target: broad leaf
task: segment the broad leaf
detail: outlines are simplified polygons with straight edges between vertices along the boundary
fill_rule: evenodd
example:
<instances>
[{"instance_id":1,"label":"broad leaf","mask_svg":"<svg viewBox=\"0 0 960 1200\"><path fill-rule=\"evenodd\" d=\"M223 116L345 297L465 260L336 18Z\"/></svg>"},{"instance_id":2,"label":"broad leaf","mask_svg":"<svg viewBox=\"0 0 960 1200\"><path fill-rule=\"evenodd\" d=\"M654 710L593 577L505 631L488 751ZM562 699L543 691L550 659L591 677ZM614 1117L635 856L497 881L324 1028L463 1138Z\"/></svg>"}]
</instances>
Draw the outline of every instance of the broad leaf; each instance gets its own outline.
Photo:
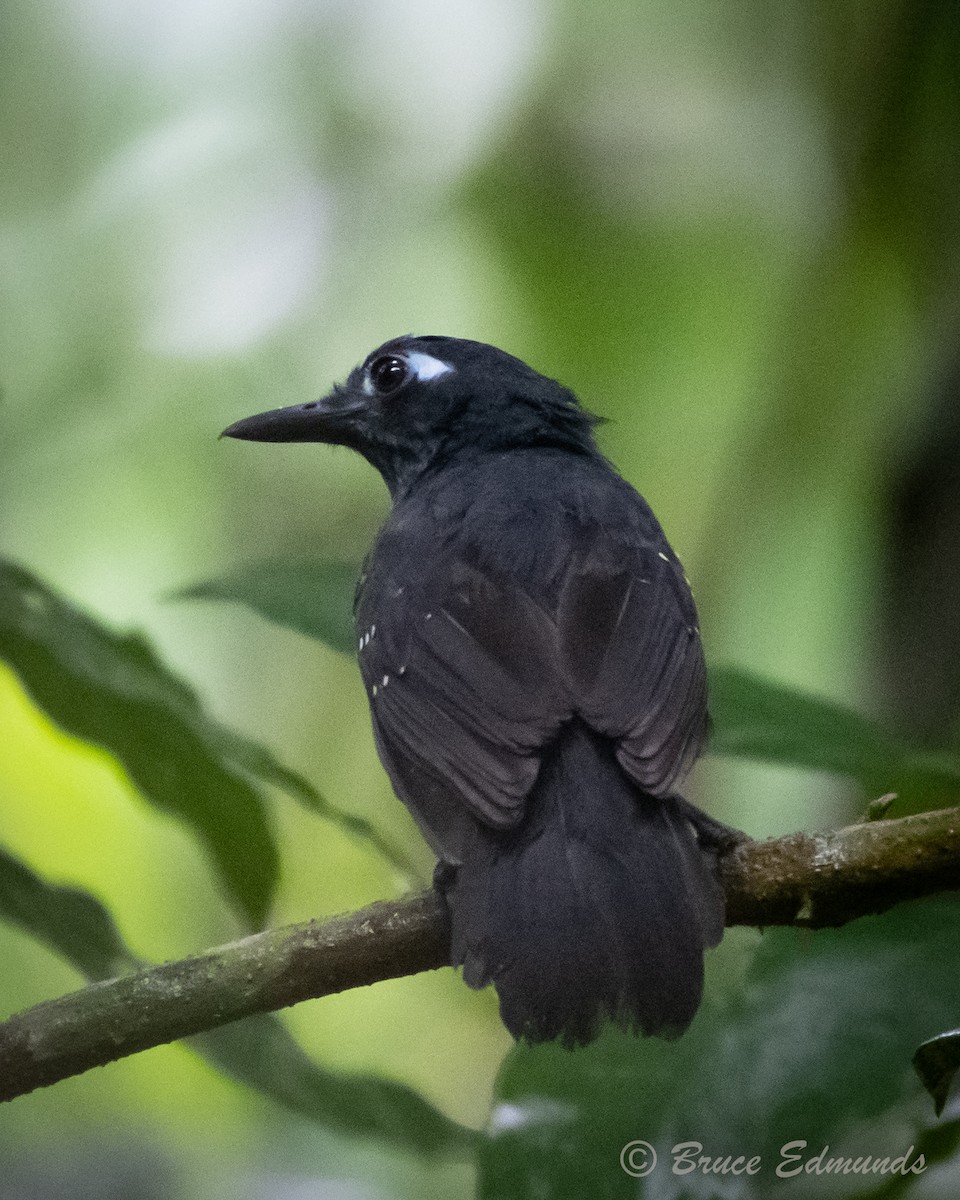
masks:
<instances>
[{"instance_id":1,"label":"broad leaf","mask_svg":"<svg viewBox=\"0 0 960 1200\"><path fill-rule=\"evenodd\" d=\"M711 710L714 724L710 750L716 753L841 774L857 780L872 795L894 792L899 795L891 816L953 804L960 800L960 760L909 748L879 725L843 706L732 668L715 668L710 675Z\"/></svg>"},{"instance_id":2,"label":"broad leaf","mask_svg":"<svg viewBox=\"0 0 960 1200\"><path fill-rule=\"evenodd\" d=\"M207 717L193 692L162 664L144 637L114 633L60 597L23 568L0 561L0 657L10 664L33 700L67 732L106 748L121 762L134 784L150 802L184 822L201 840L228 891L253 923L260 924L266 915L278 874L277 854L267 821L264 799L246 774L252 771L274 783L292 777L266 753Z\"/></svg>"},{"instance_id":3,"label":"broad leaf","mask_svg":"<svg viewBox=\"0 0 960 1200\"><path fill-rule=\"evenodd\" d=\"M83 974L91 979L108 978L133 965L136 961L124 944L108 910L92 895L77 888L55 885L44 880L21 861L0 846L0 917L20 927L67 959Z\"/></svg>"},{"instance_id":4,"label":"broad leaf","mask_svg":"<svg viewBox=\"0 0 960 1200\"><path fill-rule=\"evenodd\" d=\"M192 1038L186 1043L226 1074L261 1091L285 1107L340 1132L356 1136L376 1136L390 1141L413 1153L430 1154L466 1151L477 1135L449 1119L414 1090L402 1084L368 1075L353 1075L323 1071L315 1066L276 1016L266 1015L250 1018Z\"/></svg>"},{"instance_id":5,"label":"broad leaf","mask_svg":"<svg viewBox=\"0 0 960 1200\"><path fill-rule=\"evenodd\" d=\"M354 593L361 568L356 564L319 560L271 561L255 563L215 580L199 583L177 593L177 598L218 600L243 603L270 621L321 641L344 653L353 654L356 650L352 614Z\"/></svg>"},{"instance_id":6,"label":"broad leaf","mask_svg":"<svg viewBox=\"0 0 960 1200\"><path fill-rule=\"evenodd\" d=\"M785 1143L804 1141L803 1157L813 1157L826 1145L833 1154L896 1156L920 1145L923 1129L910 1130L908 1114L916 1113L920 1085L909 1068L915 1044L946 1025L956 1012L956 980L960 971L960 898L945 896L901 906L880 917L860 920L837 930L808 931L780 930L765 935L743 987L725 1001L712 989L691 1030L676 1042L633 1038L610 1031L591 1047L573 1054L553 1046L517 1047L510 1053L498 1083L491 1142L483 1152L481 1195L502 1200L533 1195L618 1197L655 1196L659 1200L768 1197L785 1182L774 1174ZM762 1166L757 1175L673 1174L672 1147L685 1142L699 1142L708 1157L760 1155ZM620 1166L621 1149L641 1139L654 1147L660 1163L649 1177L632 1177ZM878 1187L878 1175L838 1180L826 1175L816 1177L816 1196L859 1195Z\"/></svg>"},{"instance_id":7,"label":"broad leaf","mask_svg":"<svg viewBox=\"0 0 960 1200\"><path fill-rule=\"evenodd\" d=\"M174 599L202 599L243 603L272 622L321 641L335 649L350 654L355 652L352 613L353 596L360 567L354 564L305 560L298 562L268 562L255 564L219 579L198 584L174 593ZM316 813L371 845L409 882L418 878L418 871L405 851L364 818L349 812L321 797L311 788L309 793L287 786ZM265 777L269 777L265 771L257 770Z\"/></svg>"}]
</instances>

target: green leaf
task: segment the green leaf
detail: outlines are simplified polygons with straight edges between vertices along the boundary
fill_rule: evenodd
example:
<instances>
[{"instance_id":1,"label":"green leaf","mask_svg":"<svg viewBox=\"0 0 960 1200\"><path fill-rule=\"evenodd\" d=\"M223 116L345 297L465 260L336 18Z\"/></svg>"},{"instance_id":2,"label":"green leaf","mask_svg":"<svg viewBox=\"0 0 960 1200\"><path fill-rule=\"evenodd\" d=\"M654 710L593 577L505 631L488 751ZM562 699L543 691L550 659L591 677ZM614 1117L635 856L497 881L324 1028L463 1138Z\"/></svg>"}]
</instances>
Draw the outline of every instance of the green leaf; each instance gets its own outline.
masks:
<instances>
[{"instance_id":1,"label":"green leaf","mask_svg":"<svg viewBox=\"0 0 960 1200\"><path fill-rule=\"evenodd\" d=\"M253 1087L285 1107L337 1131L356 1136L377 1136L417 1154L461 1153L468 1150L477 1135L448 1118L415 1091L402 1084L368 1075L350 1075L322 1070L312 1063L279 1019L271 1014L250 1018L189 1039L185 1042L226 1074Z\"/></svg>"},{"instance_id":2,"label":"green leaf","mask_svg":"<svg viewBox=\"0 0 960 1200\"><path fill-rule=\"evenodd\" d=\"M361 567L357 564L317 560L268 561L251 564L219 579L200 583L178 592L176 598L216 600L243 603L270 621L321 641L335 649L351 655L356 651L352 615L354 594Z\"/></svg>"},{"instance_id":3,"label":"green leaf","mask_svg":"<svg viewBox=\"0 0 960 1200\"><path fill-rule=\"evenodd\" d=\"M934 1101L936 1114L940 1116L947 1100L953 1080L960 1067L960 1030L955 1030L948 1033L941 1034L921 1044L914 1055L913 1063L919 1077Z\"/></svg>"},{"instance_id":4,"label":"green leaf","mask_svg":"<svg viewBox=\"0 0 960 1200\"><path fill-rule=\"evenodd\" d=\"M960 896L945 896L901 906L880 917L862 919L834 931L776 930L764 936L745 981L732 996L721 996L713 986L691 1030L677 1041L638 1039L610 1030L593 1046L572 1054L554 1046L518 1046L509 1054L498 1083L489 1144L483 1148L481 1196L507 1200L535 1195L709 1199L721 1193L726 1197L768 1197L784 1182L774 1174L785 1143L802 1139L811 1158L826 1144L836 1154L898 1155L919 1144L921 1131L912 1132L919 1086L908 1069L916 1043L947 1024L956 1011L956 980L960 971ZM707 1156L760 1155L763 1165L756 1176L673 1175L671 1148L686 1141L699 1142ZM631 1179L620 1166L621 1149L639 1138L654 1146L660 1163L649 1179ZM876 1175L842 1180L846 1196L868 1191L880 1181ZM835 1179L818 1175L816 1196L833 1197Z\"/></svg>"},{"instance_id":5,"label":"green leaf","mask_svg":"<svg viewBox=\"0 0 960 1200\"><path fill-rule=\"evenodd\" d=\"M8 921L19 926L71 962L80 973L92 979L109 978L137 962L124 944L108 910L92 895L80 889L50 884L0 846L0 915Z\"/></svg>"},{"instance_id":6,"label":"green leaf","mask_svg":"<svg viewBox=\"0 0 960 1200\"><path fill-rule=\"evenodd\" d=\"M251 565L220 579L197 584L174 593L174 599L199 599L243 603L272 622L323 642L336 650L353 655L355 649L352 616L353 595L361 568L355 564L302 560L295 562L270 561ZM371 822L324 799L311 788L308 792L287 787L316 813L373 847L408 883L418 878L418 870L403 848L384 835Z\"/></svg>"},{"instance_id":7,"label":"green leaf","mask_svg":"<svg viewBox=\"0 0 960 1200\"><path fill-rule=\"evenodd\" d=\"M223 728L205 714L194 693L162 664L143 637L114 633L53 592L27 571L10 563L0 562L0 657L9 663L32 698L63 730L109 750L122 763L133 783L153 805L183 821L202 842L229 894L255 925L265 918L278 875L278 861L261 794L246 776L249 771L275 782L289 775L264 751Z\"/></svg>"},{"instance_id":8,"label":"green leaf","mask_svg":"<svg viewBox=\"0 0 960 1200\"><path fill-rule=\"evenodd\" d=\"M709 675L713 730L710 749L716 753L841 774L858 780L870 794L898 793L892 816L954 804L960 800L960 761L947 755L935 755L906 746L878 724L841 705L733 668L714 668Z\"/></svg>"}]
</instances>

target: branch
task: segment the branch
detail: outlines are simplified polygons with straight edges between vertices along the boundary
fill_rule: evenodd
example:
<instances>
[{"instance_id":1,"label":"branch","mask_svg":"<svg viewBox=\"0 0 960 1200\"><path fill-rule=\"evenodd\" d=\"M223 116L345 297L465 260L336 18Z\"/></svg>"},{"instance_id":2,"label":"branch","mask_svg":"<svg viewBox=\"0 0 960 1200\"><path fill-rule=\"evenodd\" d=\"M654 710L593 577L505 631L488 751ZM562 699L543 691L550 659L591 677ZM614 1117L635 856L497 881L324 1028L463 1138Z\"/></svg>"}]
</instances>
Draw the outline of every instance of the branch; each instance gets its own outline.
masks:
<instances>
[{"instance_id":1,"label":"branch","mask_svg":"<svg viewBox=\"0 0 960 1200\"><path fill-rule=\"evenodd\" d=\"M746 841L736 845L722 858L721 867L727 898L727 925L831 927L841 925L861 916L880 913L900 902L946 890L960 889L960 806L892 820L870 821L827 833L812 834L796 833L762 842Z\"/></svg>"},{"instance_id":2,"label":"branch","mask_svg":"<svg viewBox=\"0 0 960 1200\"><path fill-rule=\"evenodd\" d=\"M314 921L260 933L191 958L146 969L40 1004L0 1024L0 1100L7 1100L134 1053L257 1014L367 984L447 965L449 934L444 904L432 890L402 900L377 903L359 912L320 923ZM826 834L795 834L763 842L741 841L722 855L721 869L727 896L727 925L838 925L862 915L879 912L900 901L960 886L960 807L898 819L859 824Z\"/></svg>"}]
</instances>

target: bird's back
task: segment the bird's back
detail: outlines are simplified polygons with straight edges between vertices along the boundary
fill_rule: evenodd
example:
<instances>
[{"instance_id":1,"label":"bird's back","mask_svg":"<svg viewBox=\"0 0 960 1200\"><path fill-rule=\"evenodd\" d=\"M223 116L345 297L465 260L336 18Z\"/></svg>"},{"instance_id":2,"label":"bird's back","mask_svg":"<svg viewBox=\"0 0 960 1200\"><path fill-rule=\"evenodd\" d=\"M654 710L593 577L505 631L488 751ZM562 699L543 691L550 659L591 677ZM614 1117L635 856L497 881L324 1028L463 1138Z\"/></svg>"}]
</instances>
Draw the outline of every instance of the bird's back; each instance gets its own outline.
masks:
<instances>
[{"instance_id":1,"label":"bird's back","mask_svg":"<svg viewBox=\"0 0 960 1200\"><path fill-rule=\"evenodd\" d=\"M454 752L483 773L476 778L452 781L468 790L468 809L497 825L515 824L543 754L563 723L576 714L598 733L612 739L625 769L653 794L667 794L701 748L706 724L705 673L694 604L681 569L648 505L598 457L556 451L525 450L485 456L443 469L397 503L371 554L358 592L357 621L361 669L368 688L381 750L396 783L400 760L411 757L449 781ZM400 791L416 811L419 799Z\"/></svg>"}]
</instances>

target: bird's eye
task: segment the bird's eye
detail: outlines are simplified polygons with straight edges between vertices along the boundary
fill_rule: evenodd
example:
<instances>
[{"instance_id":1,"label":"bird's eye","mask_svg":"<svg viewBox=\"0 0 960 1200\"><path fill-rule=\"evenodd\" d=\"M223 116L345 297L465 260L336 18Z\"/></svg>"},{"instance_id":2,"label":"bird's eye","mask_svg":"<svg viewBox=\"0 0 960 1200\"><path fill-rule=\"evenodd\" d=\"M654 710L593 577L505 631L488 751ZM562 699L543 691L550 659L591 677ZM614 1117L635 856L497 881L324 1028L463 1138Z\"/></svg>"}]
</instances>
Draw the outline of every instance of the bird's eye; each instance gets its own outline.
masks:
<instances>
[{"instance_id":1,"label":"bird's eye","mask_svg":"<svg viewBox=\"0 0 960 1200\"><path fill-rule=\"evenodd\" d=\"M387 394L396 390L406 381L408 374L408 368L406 362L400 357L389 355L384 355L375 359L369 367L369 378L375 390L381 394Z\"/></svg>"}]
</instances>

